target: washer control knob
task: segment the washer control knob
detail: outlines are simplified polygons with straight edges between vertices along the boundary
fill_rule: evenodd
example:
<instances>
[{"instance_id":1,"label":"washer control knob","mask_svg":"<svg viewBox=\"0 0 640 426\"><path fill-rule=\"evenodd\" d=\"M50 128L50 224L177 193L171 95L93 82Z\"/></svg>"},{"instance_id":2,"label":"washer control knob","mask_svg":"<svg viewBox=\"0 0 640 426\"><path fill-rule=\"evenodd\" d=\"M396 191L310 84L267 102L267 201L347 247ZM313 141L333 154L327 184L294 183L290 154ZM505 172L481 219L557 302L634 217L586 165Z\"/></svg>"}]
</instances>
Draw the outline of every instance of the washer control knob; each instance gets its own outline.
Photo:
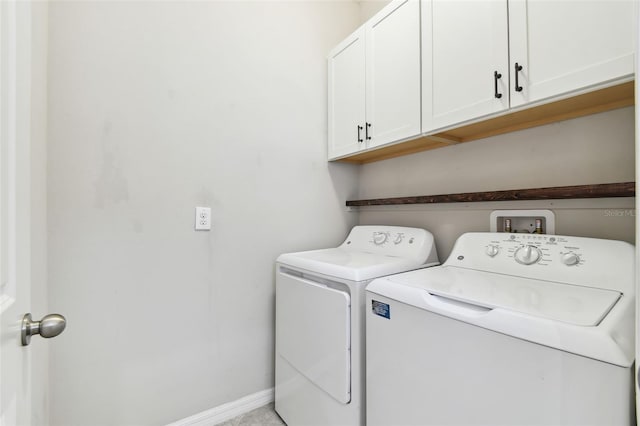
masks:
<instances>
[{"instance_id":1,"label":"washer control knob","mask_svg":"<svg viewBox=\"0 0 640 426\"><path fill-rule=\"evenodd\" d=\"M384 232L374 232L373 237L373 241L375 245L381 245L385 243L388 239L388 234Z\"/></svg>"},{"instance_id":2,"label":"washer control knob","mask_svg":"<svg viewBox=\"0 0 640 426\"><path fill-rule=\"evenodd\" d=\"M495 245L488 245L486 248L486 254L491 257L495 257L499 252L499 247Z\"/></svg>"},{"instance_id":3,"label":"washer control knob","mask_svg":"<svg viewBox=\"0 0 640 426\"><path fill-rule=\"evenodd\" d=\"M580 258L576 253L572 252L569 252L562 254L561 259L562 263L568 266L576 265L580 262Z\"/></svg>"},{"instance_id":4,"label":"washer control knob","mask_svg":"<svg viewBox=\"0 0 640 426\"><path fill-rule=\"evenodd\" d=\"M517 262L524 265L530 265L535 263L540 260L541 256L540 250L535 246L529 245L518 248L514 254L514 257Z\"/></svg>"},{"instance_id":5,"label":"washer control knob","mask_svg":"<svg viewBox=\"0 0 640 426\"><path fill-rule=\"evenodd\" d=\"M402 242L404 238L404 234L400 233L398 233L393 241L396 245L401 243Z\"/></svg>"}]
</instances>

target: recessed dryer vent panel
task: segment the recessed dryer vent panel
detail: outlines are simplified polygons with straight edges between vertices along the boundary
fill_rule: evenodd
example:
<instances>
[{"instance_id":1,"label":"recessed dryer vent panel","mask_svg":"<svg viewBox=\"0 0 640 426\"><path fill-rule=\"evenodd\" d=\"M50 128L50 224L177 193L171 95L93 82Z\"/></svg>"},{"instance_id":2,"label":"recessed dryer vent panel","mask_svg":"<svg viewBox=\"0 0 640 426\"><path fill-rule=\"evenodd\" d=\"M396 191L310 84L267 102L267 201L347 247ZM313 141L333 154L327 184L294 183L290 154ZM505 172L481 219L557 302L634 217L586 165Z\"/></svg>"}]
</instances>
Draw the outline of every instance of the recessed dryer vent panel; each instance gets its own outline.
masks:
<instances>
[{"instance_id":1,"label":"recessed dryer vent panel","mask_svg":"<svg viewBox=\"0 0 640 426\"><path fill-rule=\"evenodd\" d=\"M490 232L531 233L555 234L555 214L549 210L495 210L490 215ZM541 228L541 232L536 232L537 220Z\"/></svg>"}]
</instances>

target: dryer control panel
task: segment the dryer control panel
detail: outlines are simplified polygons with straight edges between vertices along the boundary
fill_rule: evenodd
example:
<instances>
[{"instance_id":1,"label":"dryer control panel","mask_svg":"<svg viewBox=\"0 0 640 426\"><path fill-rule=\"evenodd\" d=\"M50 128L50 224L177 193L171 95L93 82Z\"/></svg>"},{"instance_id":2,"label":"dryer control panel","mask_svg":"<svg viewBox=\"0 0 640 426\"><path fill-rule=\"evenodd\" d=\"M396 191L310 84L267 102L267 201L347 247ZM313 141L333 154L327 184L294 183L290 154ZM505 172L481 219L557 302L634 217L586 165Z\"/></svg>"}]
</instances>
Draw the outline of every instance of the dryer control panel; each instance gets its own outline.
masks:
<instances>
[{"instance_id":1,"label":"dryer control panel","mask_svg":"<svg viewBox=\"0 0 640 426\"><path fill-rule=\"evenodd\" d=\"M399 257L412 259L417 258L427 258L427 264L438 262L438 259L432 234L424 229L407 227L389 226L356 226L351 231L344 242L340 247L346 250L382 254L380 255Z\"/></svg>"},{"instance_id":2,"label":"dryer control panel","mask_svg":"<svg viewBox=\"0 0 640 426\"><path fill-rule=\"evenodd\" d=\"M371 240L369 241L373 244L378 246L382 246L386 244L392 244L396 245L401 244L404 242L407 244L415 244L416 239L416 235L410 235L407 240L406 232L400 231L395 232L386 230L380 230L376 231L373 231ZM417 238L421 238L418 234Z\"/></svg>"},{"instance_id":3,"label":"dryer control panel","mask_svg":"<svg viewBox=\"0 0 640 426\"><path fill-rule=\"evenodd\" d=\"M625 287L633 284L634 266L634 246L625 242L581 237L552 235L496 233L468 233L459 237L450 256L445 265L536 279L619 290L620 286Z\"/></svg>"}]
</instances>

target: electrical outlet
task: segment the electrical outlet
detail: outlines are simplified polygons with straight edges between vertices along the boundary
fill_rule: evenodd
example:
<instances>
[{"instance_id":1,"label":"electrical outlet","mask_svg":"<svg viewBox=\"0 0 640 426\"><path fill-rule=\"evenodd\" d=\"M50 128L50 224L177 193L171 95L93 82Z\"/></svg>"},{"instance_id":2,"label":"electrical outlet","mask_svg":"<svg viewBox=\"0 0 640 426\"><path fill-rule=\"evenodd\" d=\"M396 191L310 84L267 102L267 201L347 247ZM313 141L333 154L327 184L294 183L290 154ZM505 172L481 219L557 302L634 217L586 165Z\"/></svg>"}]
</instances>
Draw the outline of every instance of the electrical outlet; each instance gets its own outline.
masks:
<instances>
[{"instance_id":1,"label":"electrical outlet","mask_svg":"<svg viewBox=\"0 0 640 426\"><path fill-rule=\"evenodd\" d=\"M196 207L195 212L196 210L195 217L195 230L211 230L211 207Z\"/></svg>"}]
</instances>

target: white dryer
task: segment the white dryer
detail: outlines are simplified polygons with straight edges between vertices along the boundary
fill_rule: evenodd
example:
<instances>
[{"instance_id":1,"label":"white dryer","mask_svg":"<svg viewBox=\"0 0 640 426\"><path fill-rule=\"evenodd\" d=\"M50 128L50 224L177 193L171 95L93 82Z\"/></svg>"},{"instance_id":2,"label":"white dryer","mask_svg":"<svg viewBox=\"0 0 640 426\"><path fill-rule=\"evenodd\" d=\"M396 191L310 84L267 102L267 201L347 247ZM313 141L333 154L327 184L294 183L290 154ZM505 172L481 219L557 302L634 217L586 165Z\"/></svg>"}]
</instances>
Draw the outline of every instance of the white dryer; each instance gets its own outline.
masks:
<instances>
[{"instance_id":1,"label":"white dryer","mask_svg":"<svg viewBox=\"0 0 640 426\"><path fill-rule=\"evenodd\" d=\"M276 351L275 410L289 426L306 425L365 425L364 343L364 304L365 286L374 278L439 264L432 234L422 229L386 226L355 226L340 247L280 255L276 264Z\"/></svg>"},{"instance_id":2,"label":"white dryer","mask_svg":"<svg viewBox=\"0 0 640 426\"><path fill-rule=\"evenodd\" d=\"M565 236L494 233L468 233L459 238L449 258L442 266L397 275L373 281L367 288L367 421L369 425L635 425L633 386L635 293L634 288L634 246L624 242Z\"/></svg>"}]
</instances>

